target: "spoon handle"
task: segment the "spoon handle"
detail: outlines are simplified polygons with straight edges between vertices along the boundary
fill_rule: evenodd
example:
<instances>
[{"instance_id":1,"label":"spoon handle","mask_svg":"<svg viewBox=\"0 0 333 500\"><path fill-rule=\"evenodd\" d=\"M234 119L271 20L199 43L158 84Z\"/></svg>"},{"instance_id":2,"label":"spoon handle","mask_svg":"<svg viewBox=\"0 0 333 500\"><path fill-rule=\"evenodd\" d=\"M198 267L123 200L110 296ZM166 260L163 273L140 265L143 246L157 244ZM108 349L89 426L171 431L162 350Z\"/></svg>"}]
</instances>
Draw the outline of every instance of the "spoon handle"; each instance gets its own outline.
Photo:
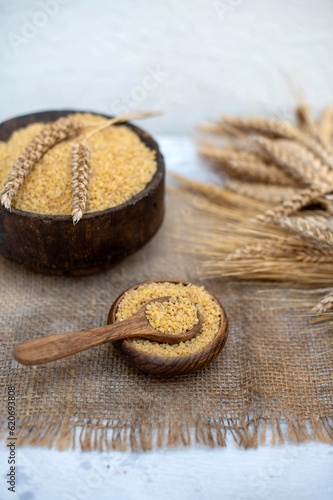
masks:
<instances>
[{"instance_id":1,"label":"spoon handle","mask_svg":"<svg viewBox=\"0 0 333 500\"><path fill-rule=\"evenodd\" d=\"M133 317L121 322L96 328L70 332L31 339L20 343L16 345L13 351L14 358L21 363L25 365L37 365L57 360L108 342L131 337L138 337L147 327L146 322L137 318L133 322Z\"/></svg>"}]
</instances>

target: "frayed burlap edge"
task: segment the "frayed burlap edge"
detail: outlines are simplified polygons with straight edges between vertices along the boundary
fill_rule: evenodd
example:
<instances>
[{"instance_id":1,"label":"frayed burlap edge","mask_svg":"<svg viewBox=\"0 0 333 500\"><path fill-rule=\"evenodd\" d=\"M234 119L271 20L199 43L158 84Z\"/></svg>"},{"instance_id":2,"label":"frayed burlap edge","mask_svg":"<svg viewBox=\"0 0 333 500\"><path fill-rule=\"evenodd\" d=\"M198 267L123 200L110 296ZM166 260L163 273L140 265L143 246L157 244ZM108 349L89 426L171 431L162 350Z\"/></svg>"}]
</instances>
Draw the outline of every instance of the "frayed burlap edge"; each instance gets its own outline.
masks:
<instances>
[{"instance_id":1,"label":"frayed burlap edge","mask_svg":"<svg viewBox=\"0 0 333 500\"><path fill-rule=\"evenodd\" d=\"M147 451L165 446L171 447L188 446L195 443L211 447L225 447L229 439L234 440L238 446L245 448L256 448L260 445L268 444L275 445L283 444L287 441L297 443L313 440L328 443L333 443L333 419L313 415L304 420L289 418L269 418L263 417L247 419L226 419L220 422L205 422L200 418L191 422L178 422L174 421L134 424L119 424L91 422L80 423L66 419L58 423L41 422L29 425L29 419L24 419L18 423L16 438L17 446L30 445L44 446L50 448L54 446L60 450L79 447L82 451L98 450L103 451L114 450L123 451L130 450L134 451L139 450ZM4 429L0 437L5 437L6 429Z\"/></svg>"}]
</instances>

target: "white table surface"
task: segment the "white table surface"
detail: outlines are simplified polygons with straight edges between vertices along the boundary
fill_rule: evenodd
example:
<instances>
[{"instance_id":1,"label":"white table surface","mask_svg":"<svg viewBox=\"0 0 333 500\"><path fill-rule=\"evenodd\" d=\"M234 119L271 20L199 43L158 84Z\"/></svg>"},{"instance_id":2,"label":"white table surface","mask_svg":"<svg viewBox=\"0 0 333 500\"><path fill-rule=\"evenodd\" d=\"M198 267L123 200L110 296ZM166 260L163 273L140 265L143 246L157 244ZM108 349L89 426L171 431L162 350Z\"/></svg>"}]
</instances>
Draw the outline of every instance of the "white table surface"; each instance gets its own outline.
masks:
<instances>
[{"instance_id":1,"label":"white table surface","mask_svg":"<svg viewBox=\"0 0 333 500\"><path fill-rule=\"evenodd\" d=\"M7 490L6 480L8 452L4 441L0 443L0 500L14 499L25 500L84 500L89 499L146 500L197 500L234 499L238 500L265 499L310 499L328 500L333 498L333 447L324 443L309 442L298 445L288 444L274 447L267 445L248 450L240 449L230 439L227 448L211 448L195 445L185 448L169 448L155 449L151 452L82 452L78 450L59 451L40 447L22 447L17 450L17 481L15 494ZM196 179L213 179L212 174L208 175L196 155L192 142L188 138L160 137L159 142L166 159L168 169Z\"/></svg>"}]
</instances>

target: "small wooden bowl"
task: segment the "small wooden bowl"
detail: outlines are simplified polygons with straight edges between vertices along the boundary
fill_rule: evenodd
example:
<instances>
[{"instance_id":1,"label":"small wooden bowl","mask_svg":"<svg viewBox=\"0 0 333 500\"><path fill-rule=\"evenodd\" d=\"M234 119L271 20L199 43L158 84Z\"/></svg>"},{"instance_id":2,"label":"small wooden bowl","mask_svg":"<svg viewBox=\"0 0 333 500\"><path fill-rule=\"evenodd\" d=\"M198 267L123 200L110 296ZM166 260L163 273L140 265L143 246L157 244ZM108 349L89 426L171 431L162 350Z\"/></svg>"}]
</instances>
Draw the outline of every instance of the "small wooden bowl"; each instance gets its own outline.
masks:
<instances>
[{"instance_id":1,"label":"small wooden bowl","mask_svg":"<svg viewBox=\"0 0 333 500\"><path fill-rule=\"evenodd\" d=\"M156 151L157 171L151 181L142 192L121 205L101 211L85 214L80 222L74 227L71 216L37 214L12 208L10 212L0 205L0 253L5 257L34 271L50 274L65 275L81 275L90 274L110 267L127 256L135 252L151 239L161 225L164 208L164 186L165 168L163 158L156 143L150 135L136 126L126 123L127 127L137 134L143 143L152 150ZM7 141L14 131L35 122L47 122L54 121L60 117L82 111L63 110L41 112L18 117L0 124L0 141Z\"/></svg>"},{"instance_id":2,"label":"small wooden bowl","mask_svg":"<svg viewBox=\"0 0 333 500\"><path fill-rule=\"evenodd\" d=\"M217 356L224 346L226 342L228 333L228 320L224 308L214 296L210 294L220 309L221 313L221 323L220 328L215 338L203 349L192 354L174 357L169 357L150 354L143 351L135 347L132 343L127 340L116 341L112 344L117 351L123 357L132 365L143 372L166 377L191 373L203 367L209 363ZM118 306L126 292L130 291L144 284L167 281L173 283L183 283L186 285L190 284L184 281L168 280L151 280L136 285L123 292L115 301L111 307L108 317L108 324L114 323Z\"/></svg>"}]
</instances>

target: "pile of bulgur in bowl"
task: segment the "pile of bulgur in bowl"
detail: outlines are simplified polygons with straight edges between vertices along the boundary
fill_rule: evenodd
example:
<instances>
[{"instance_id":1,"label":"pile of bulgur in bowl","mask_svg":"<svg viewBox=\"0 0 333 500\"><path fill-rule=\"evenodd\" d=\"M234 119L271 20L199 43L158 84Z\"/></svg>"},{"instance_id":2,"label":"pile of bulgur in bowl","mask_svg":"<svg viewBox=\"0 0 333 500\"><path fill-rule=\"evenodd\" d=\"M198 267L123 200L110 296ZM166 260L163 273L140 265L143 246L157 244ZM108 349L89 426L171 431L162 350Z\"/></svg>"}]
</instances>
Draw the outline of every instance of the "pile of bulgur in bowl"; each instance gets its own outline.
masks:
<instances>
[{"instance_id":1,"label":"pile of bulgur in bowl","mask_svg":"<svg viewBox=\"0 0 333 500\"><path fill-rule=\"evenodd\" d=\"M131 129L125 125L109 126L86 141L91 153L91 169L88 187L88 199L86 212L97 212L120 205L129 200L142 191L151 180L157 170L156 155L155 151L149 149ZM60 142L51 148L36 164L13 200L12 206L21 210L39 214L60 215L70 215L72 211L72 191L71 152L73 144L81 142L89 129L84 128L74 137ZM45 123L36 122L15 131L8 141L0 141L0 187L4 184L13 165L29 143L45 128ZM105 117L88 113L76 113L70 116L78 122L99 126L108 121Z\"/></svg>"},{"instance_id":2,"label":"pile of bulgur in bowl","mask_svg":"<svg viewBox=\"0 0 333 500\"><path fill-rule=\"evenodd\" d=\"M76 121L89 122L74 135L57 143L37 161L12 200L10 210L0 204L0 231L2 235L0 254L6 258L34 271L48 274L65 275L84 275L94 273L111 267L146 244L155 234L163 222L164 206L164 187L165 169L163 157L154 138L142 129L129 122L105 126L112 117L77 111L65 110L39 112L17 117L0 123L0 175L1 191L11 169L32 139L36 139L44 127L63 117L74 117ZM73 146L79 144L82 139L87 142L90 150L90 166L87 202L81 221L74 225L72 216L73 184L71 155ZM90 131L99 131L91 136Z\"/></svg>"},{"instance_id":3,"label":"pile of bulgur in bowl","mask_svg":"<svg viewBox=\"0 0 333 500\"><path fill-rule=\"evenodd\" d=\"M189 320L188 308L190 303L198 309L202 317L202 326L196 336L189 340L175 344L160 343L143 339L134 339L128 340L136 349L155 356L173 357L184 356L196 353L208 346L214 339L219 331L221 323L221 309L210 293L207 292L203 286L173 282L148 282L126 292L125 293L118 304L115 316L116 322L121 321L130 317L136 313L144 305L156 298L167 296L178 297L181 303L185 304L185 308L183 320L178 318L177 327L183 326L184 330L189 330L191 326L191 319ZM158 322L163 324L163 307L154 313Z\"/></svg>"}]
</instances>

